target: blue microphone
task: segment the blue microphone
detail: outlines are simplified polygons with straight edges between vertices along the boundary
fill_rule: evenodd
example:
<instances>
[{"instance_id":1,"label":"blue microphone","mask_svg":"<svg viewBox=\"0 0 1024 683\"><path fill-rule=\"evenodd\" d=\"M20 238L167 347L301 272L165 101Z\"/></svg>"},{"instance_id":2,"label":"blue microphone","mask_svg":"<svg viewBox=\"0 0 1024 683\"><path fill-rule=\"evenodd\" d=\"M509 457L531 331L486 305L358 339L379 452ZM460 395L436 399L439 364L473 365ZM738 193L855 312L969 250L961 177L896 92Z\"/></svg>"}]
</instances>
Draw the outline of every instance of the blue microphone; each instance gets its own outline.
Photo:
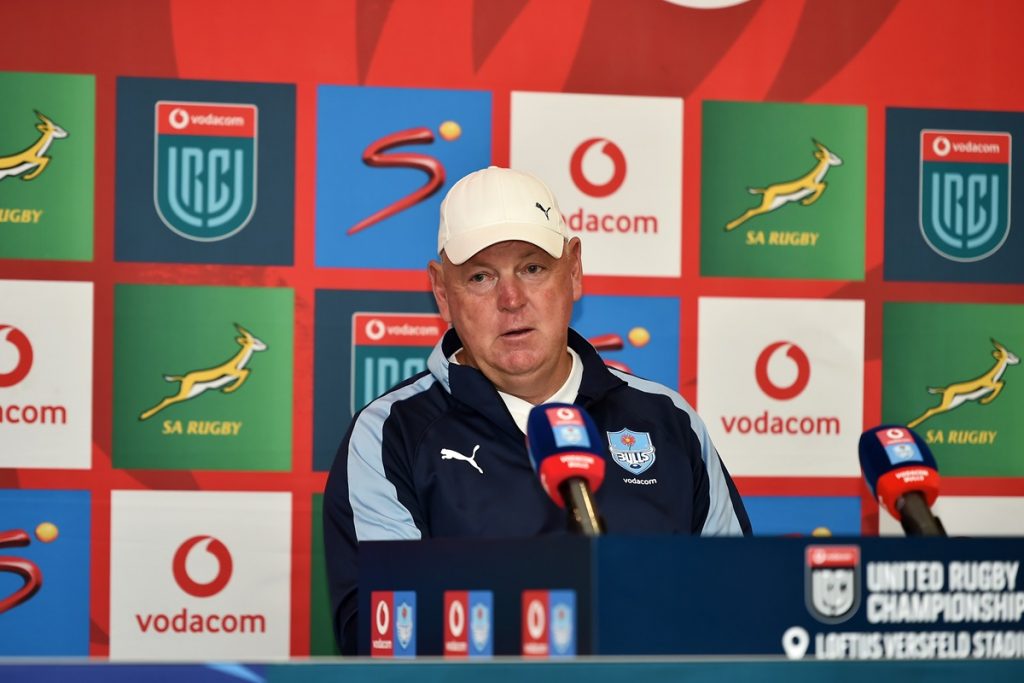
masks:
<instances>
[{"instance_id":1,"label":"blue microphone","mask_svg":"<svg viewBox=\"0 0 1024 683\"><path fill-rule=\"evenodd\" d=\"M860 461L867 483L882 505L899 521L908 536L947 536L940 520L931 513L931 507L938 495L940 479L935 459L928 446L919 435L903 425L884 425L866 431L861 435L858 448Z\"/></svg>"},{"instance_id":2,"label":"blue microphone","mask_svg":"<svg viewBox=\"0 0 1024 683\"><path fill-rule=\"evenodd\" d=\"M597 491L604 479L606 462L601 435L591 417L579 406L561 403L549 403L535 406L529 414L526 433L528 451L535 470L539 475L543 489L556 504L568 509L570 530L588 536L599 536L606 528L598 513L591 494Z\"/></svg>"}]
</instances>

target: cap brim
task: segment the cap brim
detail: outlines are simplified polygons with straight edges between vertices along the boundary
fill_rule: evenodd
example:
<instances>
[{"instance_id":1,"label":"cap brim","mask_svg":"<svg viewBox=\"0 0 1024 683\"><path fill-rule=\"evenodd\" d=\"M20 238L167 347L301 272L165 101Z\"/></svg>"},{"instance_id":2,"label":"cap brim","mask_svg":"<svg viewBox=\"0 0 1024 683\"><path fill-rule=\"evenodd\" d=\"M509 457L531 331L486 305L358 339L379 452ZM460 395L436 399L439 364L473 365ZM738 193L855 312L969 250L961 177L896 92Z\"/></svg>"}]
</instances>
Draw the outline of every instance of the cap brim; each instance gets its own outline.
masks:
<instances>
[{"instance_id":1,"label":"cap brim","mask_svg":"<svg viewBox=\"0 0 1024 683\"><path fill-rule=\"evenodd\" d=\"M505 241L524 241L538 246L554 258L560 258L563 251L565 238L561 232L534 224L524 223L503 223L498 225L484 226L451 238L445 243L444 252L450 262L458 266L480 251L494 244Z\"/></svg>"}]
</instances>

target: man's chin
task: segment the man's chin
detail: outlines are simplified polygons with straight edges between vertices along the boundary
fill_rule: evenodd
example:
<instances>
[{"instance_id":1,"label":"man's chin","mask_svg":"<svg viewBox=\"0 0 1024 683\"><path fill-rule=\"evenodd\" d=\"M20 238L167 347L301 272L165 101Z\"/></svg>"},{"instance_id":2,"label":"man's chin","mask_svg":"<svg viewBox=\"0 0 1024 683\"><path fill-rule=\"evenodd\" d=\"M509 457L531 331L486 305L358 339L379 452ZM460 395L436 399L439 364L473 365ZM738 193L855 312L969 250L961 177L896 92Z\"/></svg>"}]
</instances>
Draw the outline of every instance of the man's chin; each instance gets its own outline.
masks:
<instances>
[{"instance_id":1,"label":"man's chin","mask_svg":"<svg viewBox=\"0 0 1024 683\"><path fill-rule=\"evenodd\" d=\"M532 374L536 373L540 370L543 356L539 353L530 351L518 351L509 353L498 359L494 366L499 372L510 377L521 377L525 378Z\"/></svg>"}]
</instances>

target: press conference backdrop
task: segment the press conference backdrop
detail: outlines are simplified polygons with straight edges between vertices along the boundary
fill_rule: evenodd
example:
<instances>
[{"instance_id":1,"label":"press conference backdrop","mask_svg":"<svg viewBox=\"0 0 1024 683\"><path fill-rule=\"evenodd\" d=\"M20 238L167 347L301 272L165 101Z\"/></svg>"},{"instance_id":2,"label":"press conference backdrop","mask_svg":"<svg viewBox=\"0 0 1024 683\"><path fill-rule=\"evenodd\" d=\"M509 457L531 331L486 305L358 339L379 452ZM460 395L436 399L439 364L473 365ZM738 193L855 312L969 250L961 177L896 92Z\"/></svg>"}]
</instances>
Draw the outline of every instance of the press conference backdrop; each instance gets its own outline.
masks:
<instances>
[{"instance_id":1,"label":"press conference backdrop","mask_svg":"<svg viewBox=\"0 0 1024 683\"><path fill-rule=\"evenodd\" d=\"M275 659L332 653L320 531L321 493L333 455L352 413L395 382L419 370L442 331L423 268L435 254L438 203L456 178L491 163L535 172L552 185L572 233L583 241L586 292L572 322L611 363L671 386L696 405L748 504L756 533L774 535L897 533L862 485L855 450L860 430L882 422L910 424L931 444L944 478L938 511L953 535L1024 533L1024 230L1013 224L1023 198L1013 171L1024 136L1022 6L1015 1L511 0L245 2L52 0L46 3L3 3L0 95L0 655L88 655L118 659Z\"/></svg>"}]
</instances>

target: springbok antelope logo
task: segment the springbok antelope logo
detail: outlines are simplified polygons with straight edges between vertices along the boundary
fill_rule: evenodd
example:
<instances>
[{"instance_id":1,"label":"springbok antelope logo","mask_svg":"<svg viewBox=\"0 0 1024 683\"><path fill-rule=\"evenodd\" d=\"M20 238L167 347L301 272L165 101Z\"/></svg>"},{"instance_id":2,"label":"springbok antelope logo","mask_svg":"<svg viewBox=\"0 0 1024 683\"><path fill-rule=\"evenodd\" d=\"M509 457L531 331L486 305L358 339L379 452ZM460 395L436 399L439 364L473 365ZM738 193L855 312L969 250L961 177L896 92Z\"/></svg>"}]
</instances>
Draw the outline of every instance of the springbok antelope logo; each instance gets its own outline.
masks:
<instances>
[{"instance_id":1,"label":"springbok antelope logo","mask_svg":"<svg viewBox=\"0 0 1024 683\"><path fill-rule=\"evenodd\" d=\"M222 364L211 368L192 371L181 375L165 375L164 379L169 382L180 382L178 392L171 396L166 397L155 406L139 415L140 422L148 419L168 406L194 398L211 389L219 389L224 393L231 393L238 390L248 377L251 371L246 368L254 352L267 350L266 344L236 323L235 326L240 334L235 340L242 348L232 357Z\"/></svg>"},{"instance_id":2,"label":"springbok antelope logo","mask_svg":"<svg viewBox=\"0 0 1024 683\"><path fill-rule=\"evenodd\" d=\"M818 200L827 188L824 178L830 167L842 165L842 160L817 140L812 140L817 149L812 155L819 161L807 174L791 181L773 184L763 188L747 188L750 194L762 196L760 205L749 209L739 217L729 222L725 227L725 231L731 231L752 217L771 212L789 203L799 201L803 206L808 206Z\"/></svg>"},{"instance_id":3,"label":"springbok antelope logo","mask_svg":"<svg viewBox=\"0 0 1024 683\"><path fill-rule=\"evenodd\" d=\"M10 155L0 157L0 180L10 177L20 176L23 181L31 181L40 175L52 159L45 155L54 140L68 137L68 132L63 129L39 111L34 112L41 122L35 126L41 134L38 140L23 151Z\"/></svg>"},{"instance_id":4,"label":"springbok antelope logo","mask_svg":"<svg viewBox=\"0 0 1024 683\"><path fill-rule=\"evenodd\" d=\"M913 428L934 415L950 411L969 401L979 400L982 405L990 403L1000 394L1005 384L1001 378L1008 365L1017 365L1020 361L1019 357L995 340L991 339L995 349L992 354L997 362L989 371L977 378L952 384L945 387L928 387L927 392L942 395L939 405L928 409L920 416L907 424L908 428Z\"/></svg>"},{"instance_id":5,"label":"springbok antelope logo","mask_svg":"<svg viewBox=\"0 0 1024 683\"><path fill-rule=\"evenodd\" d=\"M442 460L447 460L452 459L464 461L468 463L482 475L483 471L479 465L475 462L475 457L480 445L475 445L471 456L466 456L459 452L448 449L441 449Z\"/></svg>"}]
</instances>

